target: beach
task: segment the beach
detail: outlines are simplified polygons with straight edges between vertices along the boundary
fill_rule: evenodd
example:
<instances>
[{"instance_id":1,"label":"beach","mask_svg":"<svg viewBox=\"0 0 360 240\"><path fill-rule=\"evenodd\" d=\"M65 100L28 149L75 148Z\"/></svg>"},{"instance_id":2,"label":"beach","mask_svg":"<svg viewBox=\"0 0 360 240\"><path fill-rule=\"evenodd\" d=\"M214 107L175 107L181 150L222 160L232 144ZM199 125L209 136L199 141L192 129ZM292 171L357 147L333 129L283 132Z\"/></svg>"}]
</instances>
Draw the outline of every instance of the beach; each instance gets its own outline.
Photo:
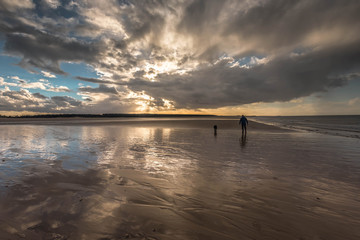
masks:
<instances>
[{"instance_id":1,"label":"beach","mask_svg":"<svg viewBox=\"0 0 360 240\"><path fill-rule=\"evenodd\" d=\"M0 119L0 239L217 239L284 239L288 240L327 239L360 239L360 139L280 128L276 126L250 121L246 136L242 135L237 118L139 119L20 119ZM214 124L218 127L216 136L213 129Z\"/></svg>"}]
</instances>

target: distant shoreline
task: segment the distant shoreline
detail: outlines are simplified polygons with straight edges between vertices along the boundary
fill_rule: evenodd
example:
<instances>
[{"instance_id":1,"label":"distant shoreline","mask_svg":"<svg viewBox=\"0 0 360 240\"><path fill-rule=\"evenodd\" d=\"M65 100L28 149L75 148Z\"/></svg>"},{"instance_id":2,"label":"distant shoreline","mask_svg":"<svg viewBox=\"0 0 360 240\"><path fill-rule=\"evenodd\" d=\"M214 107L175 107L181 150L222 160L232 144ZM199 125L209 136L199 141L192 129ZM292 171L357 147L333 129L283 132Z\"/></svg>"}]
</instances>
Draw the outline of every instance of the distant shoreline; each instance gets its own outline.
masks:
<instances>
[{"instance_id":1,"label":"distant shoreline","mask_svg":"<svg viewBox=\"0 0 360 240\"><path fill-rule=\"evenodd\" d=\"M0 119L26 119L57 118L81 118L85 119L90 118L179 118L196 117L194 118L203 117L213 117L234 118L238 118L242 115L226 115L200 114L138 114L116 113L107 113L103 114L48 114L30 115L8 116L4 115L0 115ZM343 115L292 115L286 116L278 115L274 116L250 115L245 115L248 117L263 117L276 118L280 117L285 118L300 117L336 117L343 116L341 117L352 116L360 116L360 114L345 114Z\"/></svg>"},{"instance_id":2,"label":"distant shoreline","mask_svg":"<svg viewBox=\"0 0 360 240\"><path fill-rule=\"evenodd\" d=\"M145 117L158 118L166 118L177 117L175 118L184 117L218 117L217 115L213 115L189 114L120 114L109 113L105 114L48 114L34 115L12 116L8 116L0 115L0 118L12 118L10 119L17 118L115 118L132 117L132 118L136 117L141 118Z\"/></svg>"}]
</instances>

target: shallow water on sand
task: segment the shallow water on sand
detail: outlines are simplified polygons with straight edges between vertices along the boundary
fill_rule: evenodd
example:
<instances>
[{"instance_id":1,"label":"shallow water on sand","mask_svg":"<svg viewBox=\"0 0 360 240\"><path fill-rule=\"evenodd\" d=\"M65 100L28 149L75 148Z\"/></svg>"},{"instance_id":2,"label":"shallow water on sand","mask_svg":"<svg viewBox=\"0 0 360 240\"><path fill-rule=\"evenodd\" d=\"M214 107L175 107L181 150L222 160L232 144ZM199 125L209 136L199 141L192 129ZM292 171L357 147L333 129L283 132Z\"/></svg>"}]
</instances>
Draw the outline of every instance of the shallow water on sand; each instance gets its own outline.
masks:
<instances>
[{"instance_id":1,"label":"shallow water on sand","mask_svg":"<svg viewBox=\"0 0 360 240\"><path fill-rule=\"evenodd\" d=\"M125 124L106 126L102 125L86 126L16 125L0 126L0 235L5 239L202 239L360 239L360 157L359 140L347 138L300 132L272 132L259 129L250 130L245 139L238 130L220 130L215 137L211 129L201 128L171 128L131 126Z\"/></svg>"}]
</instances>

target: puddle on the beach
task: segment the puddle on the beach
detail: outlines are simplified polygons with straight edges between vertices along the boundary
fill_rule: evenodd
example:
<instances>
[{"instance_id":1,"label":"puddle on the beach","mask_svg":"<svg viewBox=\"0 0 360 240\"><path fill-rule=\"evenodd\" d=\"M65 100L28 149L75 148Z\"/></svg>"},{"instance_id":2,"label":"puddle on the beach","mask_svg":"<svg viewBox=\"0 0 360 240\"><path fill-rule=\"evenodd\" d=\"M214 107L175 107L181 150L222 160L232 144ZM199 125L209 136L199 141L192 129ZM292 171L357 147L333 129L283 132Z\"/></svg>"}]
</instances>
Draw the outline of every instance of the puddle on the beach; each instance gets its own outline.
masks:
<instances>
[{"instance_id":1,"label":"puddle on the beach","mask_svg":"<svg viewBox=\"0 0 360 240\"><path fill-rule=\"evenodd\" d=\"M305 239L359 239L360 209L360 165L358 161L360 154L356 140L301 133L291 133L249 132L245 139L239 132L230 130L219 131L215 137L210 129L200 129L117 126L84 126L9 125L0 127L0 236L5 239Z\"/></svg>"}]
</instances>

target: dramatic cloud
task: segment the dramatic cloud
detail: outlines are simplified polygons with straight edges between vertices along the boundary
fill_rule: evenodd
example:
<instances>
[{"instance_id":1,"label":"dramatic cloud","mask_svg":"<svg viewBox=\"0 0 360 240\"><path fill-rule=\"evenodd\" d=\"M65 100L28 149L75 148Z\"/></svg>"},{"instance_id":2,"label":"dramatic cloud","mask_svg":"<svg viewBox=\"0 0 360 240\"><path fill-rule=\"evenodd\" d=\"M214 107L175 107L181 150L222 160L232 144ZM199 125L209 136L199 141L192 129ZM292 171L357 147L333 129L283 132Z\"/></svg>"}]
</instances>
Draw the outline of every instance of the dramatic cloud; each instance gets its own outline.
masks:
<instances>
[{"instance_id":1,"label":"dramatic cloud","mask_svg":"<svg viewBox=\"0 0 360 240\"><path fill-rule=\"evenodd\" d=\"M93 83L106 84L116 84L116 82L112 81L99 79L95 78L94 78L78 77L75 78L82 81L84 81Z\"/></svg>"},{"instance_id":2,"label":"dramatic cloud","mask_svg":"<svg viewBox=\"0 0 360 240\"><path fill-rule=\"evenodd\" d=\"M13 91L7 88L3 89L5 90L0 90L0 111L23 111L25 106L27 111L42 112L71 112L75 108L81 111L83 106L82 102L73 98L66 96L57 96L49 98L39 93L30 93L29 90L23 89L19 91Z\"/></svg>"},{"instance_id":3,"label":"dramatic cloud","mask_svg":"<svg viewBox=\"0 0 360 240\"><path fill-rule=\"evenodd\" d=\"M59 86L57 87L53 87L46 89L47 91L56 92L71 92L71 91L68 87L64 86Z\"/></svg>"},{"instance_id":4,"label":"dramatic cloud","mask_svg":"<svg viewBox=\"0 0 360 240\"><path fill-rule=\"evenodd\" d=\"M279 56L265 64L261 64L250 68L232 67L236 60L232 58L227 58L214 64L189 73L184 75L164 74L159 75L156 82L150 82L144 79L134 78L128 84L130 89L134 91L143 91L151 96L156 96L174 101L179 108L206 108L237 105L258 102L286 101L296 98L309 95L315 92L325 91L329 88L341 86L347 83L348 80L338 73L357 70L360 59L360 45L354 44L336 48L316 50L312 51L308 54Z\"/></svg>"},{"instance_id":5,"label":"dramatic cloud","mask_svg":"<svg viewBox=\"0 0 360 240\"><path fill-rule=\"evenodd\" d=\"M24 89L39 89L52 92L71 92L71 91L68 87L64 86L53 86L49 81L45 79L41 79L40 78L38 82L28 82L27 80L21 79L17 76L12 76L9 78L16 81L16 83L12 82L8 82L3 79L5 78L0 77L0 85L12 87L16 87Z\"/></svg>"},{"instance_id":6,"label":"dramatic cloud","mask_svg":"<svg viewBox=\"0 0 360 240\"><path fill-rule=\"evenodd\" d=\"M143 1L119 0L99 1L94 0L66 1L47 0L35 1L7 1L0 2L0 39L4 40L3 54L20 57L18 65L31 72L41 74L48 79L71 74L62 68L62 63L84 63L96 72L96 77L76 73L72 76L73 81L82 81L92 85L75 88L65 84L54 86L47 82L21 81L10 82L0 78L1 85L9 88L17 86L22 90L3 92L2 97L8 99L26 93L29 106L36 106L39 110L47 100L58 110L78 107L87 112L113 111L162 111L178 109L210 109L262 102L287 101L347 85L353 79L359 79L360 65L360 2L356 0L341 1L313 0L271 0L241 1L235 0ZM39 89L50 92L76 92L78 99L49 95L46 99L25 90Z\"/></svg>"},{"instance_id":7,"label":"dramatic cloud","mask_svg":"<svg viewBox=\"0 0 360 240\"><path fill-rule=\"evenodd\" d=\"M37 31L33 31L32 34L20 34L16 32L12 33L8 33L6 37L5 52L23 57L19 65L30 70L34 67L40 68L58 74L67 74L61 70L59 65L60 61L71 61L78 62L83 61L91 63L94 56L100 55L100 44L92 44L77 40L74 40L70 38L62 38Z\"/></svg>"},{"instance_id":8,"label":"dramatic cloud","mask_svg":"<svg viewBox=\"0 0 360 240\"><path fill-rule=\"evenodd\" d=\"M7 12L12 12L24 9L30 9L35 7L35 4L30 0L2 0L0 3L0 9Z\"/></svg>"},{"instance_id":9,"label":"dramatic cloud","mask_svg":"<svg viewBox=\"0 0 360 240\"><path fill-rule=\"evenodd\" d=\"M104 93L115 94L115 95L119 93L115 87L109 87L103 84L99 84L101 85L97 88L87 87L80 87L79 90L80 92L85 93Z\"/></svg>"}]
</instances>

